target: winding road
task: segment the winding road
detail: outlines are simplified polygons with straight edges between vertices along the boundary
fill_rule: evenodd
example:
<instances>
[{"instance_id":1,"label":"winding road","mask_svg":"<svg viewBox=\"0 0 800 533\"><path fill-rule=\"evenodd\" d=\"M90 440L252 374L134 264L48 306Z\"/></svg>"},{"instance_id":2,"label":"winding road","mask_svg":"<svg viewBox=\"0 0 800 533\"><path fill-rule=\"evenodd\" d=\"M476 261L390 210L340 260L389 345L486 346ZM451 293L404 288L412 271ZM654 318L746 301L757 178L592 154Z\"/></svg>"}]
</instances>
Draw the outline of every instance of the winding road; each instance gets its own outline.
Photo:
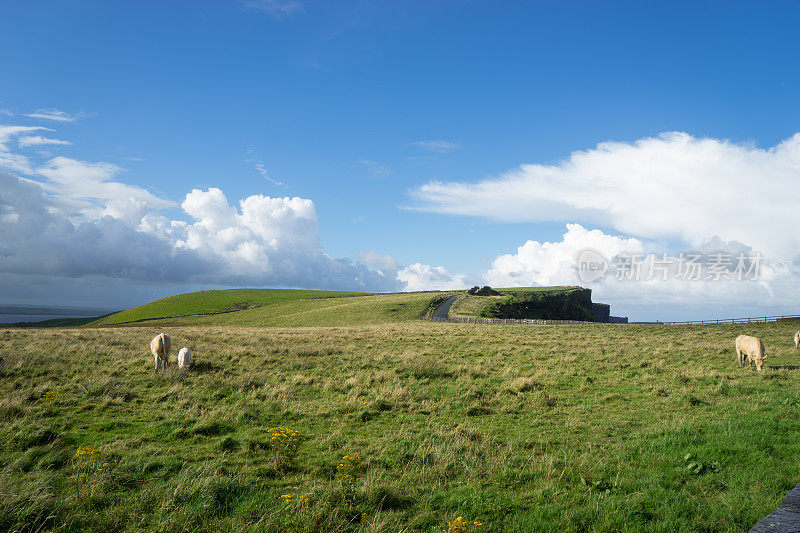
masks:
<instances>
[{"instance_id":1,"label":"winding road","mask_svg":"<svg viewBox=\"0 0 800 533\"><path fill-rule=\"evenodd\" d=\"M434 320L439 319L447 319L450 307L460 295L460 294L450 297L441 304L435 311L433 317Z\"/></svg>"}]
</instances>

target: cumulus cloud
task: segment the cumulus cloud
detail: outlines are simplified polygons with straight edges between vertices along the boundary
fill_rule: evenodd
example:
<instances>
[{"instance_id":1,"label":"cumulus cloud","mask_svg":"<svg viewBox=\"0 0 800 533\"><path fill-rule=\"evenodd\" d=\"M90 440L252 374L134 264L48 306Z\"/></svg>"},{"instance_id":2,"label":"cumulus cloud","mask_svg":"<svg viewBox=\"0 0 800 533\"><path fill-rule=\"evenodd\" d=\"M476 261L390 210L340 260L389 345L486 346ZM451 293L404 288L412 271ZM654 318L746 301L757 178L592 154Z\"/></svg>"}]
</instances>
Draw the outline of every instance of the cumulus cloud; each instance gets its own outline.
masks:
<instances>
[{"instance_id":1,"label":"cumulus cloud","mask_svg":"<svg viewBox=\"0 0 800 533\"><path fill-rule=\"evenodd\" d=\"M414 263L399 271L397 275L398 279L405 284L405 291L442 290L457 289L466 287L468 283L464 274L453 274L441 266L434 267L419 263Z\"/></svg>"},{"instance_id":2,"label":"cumulus cloud","mask_svg":"<svg viewBox=\"0 0 800 533\"><path fill-rule=\"evenodd\" d=\"M444 140L429 140L425 141L416 141L411 144L423 149L430 151L444 153L460 148L460 146L456 143Z\"/></svg>"},{"instance_id":3,"label":"cumulus cloud","mask_svg":"<svg viewBox=\"0 0 800 533\"><path fill-rule=\"evenodd\" d=\"M587 225L611 228L622 233L648 239L671 239L694 245L715 236L725 241L741 241L773 257L792 258L800 245L800 232L796 232L800 191L796 185L800 174L800 133L766 149L719 139L697 138L685 133L669 133L631 143L609 142L599 144L596 148L572 153L569 158L555 165L528 164L498 177L474 183L452 182L432 182L419 187L412 193L417 202L416 209L441 213L474 216L509 222L574 221Z\"/></svg>"},{"instance_id":4,"label":"cumulus cloud","mask_svg":"<svg viewBox=\"0 0 800 533\"><path fill-rule=\"evenodd\" d=\"M94 218L76 221L55 208L41 184L0 171L0 272L11 274L72 277L99 276L152 283L179 283L272 286L388 291L403 288L397 277L371 269L364 263L332 258L323 252L318 237L319 229L315 205L309 199L252 195L231 206L221 189L192 190L180 205L189 220L171 220L152 211L152 200L148 197L106 195L103 210ZM101 166L67 164L70 174L83 168L96 184L107 178L115 169Z\"/></svg>"},{"instance_id":5,"label":"cumulus cloud","mask_svg":"<svg viewBox=\"0 0 800 533\"><path fill-rule=\"evenodd\" d=\"M42 154L27 156L10 152L11 143L21 147L67 142L31 133L54 130L37 126L0 126L0 166L26 177L0 171L0 272L7 276L38 276L43 279L95 277L102 287L104 279L153 284L179 284L183 286L232 285L274 286L378 291L394 291L406 288L397 273L404 267L389 256L370 251L362 253L358 261L331 258L324 251L319 240L319 225L315 205L309 198L251 195L232 205L221 189L191 190L180 204L183 217L167 218L161 212L179 204L119 179L125 169L111 163L84 161L62 156L36 161ZM31 115L50 115L51 120L67 122L76 117L52 110ZM274 184L263 164L252 156L257 171ZM428 276L436 284L443 284L443 274L435 269ZM413 286L421 286L425 279L411 276Z\"/></svg>"},{"instance_id":6,"label":"cumulus cloud","mask_svg":"<svg viewBox=\"0 0 800 533\"><path fill-rule=\"evenodd\" d=\"M632 311L638 319L684 320L692 318L722 318L734 315L751 316L765 313L794 312L796 295L800 289L800 265L797 261L762 259L757 274L744 276L740 279L716 279L709 269L710 261L718 254L731 257L733 263L726 268L734 270L738 254L748 258L756 257L758 252L741 243L716 238L705 241L694 249L685 252L686 257L692 254L703 257L702 273L696 277L679 276L680 253L668 254L654 245L637 239L607 234L599 230L589 230L578 224L567 224L567 230L560 241L550 242L527 241L513 253L498 256L484 275L485 282L494 286L532 286L577 285L592 288L594 300L612 304L612 308ZM609 260L609 271L597 280L587 282L578 270L579 253L589 249ZM625 259L636 256L642 262L635 274L620 265Z\"/></svg>"},{"instance_id":7,"label":"cumulus cloud","mask_svg":"<svg viewBox=\"0 0 800 533\"><path fill-rule=\"evenodd\" d=\"M68 145L72 144L68 141L57 139L40 136L23 136L18 139L18 144L20 148L23 148L31 146L48 145Z\"/></svg>"},{"instance_id":8,"label":"cumulus cloud","mask_svg":"<svg viewBox=\"0 0 800 533\"><path fill-rule=\"evenodd\" d=\"M612 258L624 252L640 253L644 250L640 240L607 235L599 230L588 230L578 224L567 224L567 231L560 242L541 242L530 240L518 248L516 254L506 254L498 256L484 276L488 284L499 287L565 285L578 285L580 281L575 267L577 254L584 249L596 250L608 258Z\"/></svg>"}]
</instances>

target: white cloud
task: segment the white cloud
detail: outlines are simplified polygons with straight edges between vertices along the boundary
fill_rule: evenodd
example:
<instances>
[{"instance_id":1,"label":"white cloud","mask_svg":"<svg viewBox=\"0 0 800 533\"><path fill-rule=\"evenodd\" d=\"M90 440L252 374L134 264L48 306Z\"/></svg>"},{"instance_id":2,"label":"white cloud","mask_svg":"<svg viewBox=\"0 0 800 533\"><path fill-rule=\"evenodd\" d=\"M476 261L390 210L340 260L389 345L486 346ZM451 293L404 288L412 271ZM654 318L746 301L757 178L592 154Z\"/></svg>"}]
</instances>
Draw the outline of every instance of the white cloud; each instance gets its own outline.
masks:
<instances>
[{"instance_id":1,"label":"white cloud","mask_svg":"<svg viewBox=\"0 0 800 533\"><path fill-rule=\"evenodd\" d=\"M420 148L430 151L444 153L460 148L459 144L444 140L429 140L427 141L414 141L412 144Z\"/></svg>"},{"instance_id":2,"label":"white cloud","mask_svg":"<svg viewBox=\"0 0 800 533\"><path fill-rule=\"evenodd\" d=\"M46 164L36 169L36 173L48 179L40 185L59 200L59 207L66 213L72 216L79 215L88 218L96 217L108 202L127 202L132 199L143 204L152 209L162 209L174 206L175 203L158 197L142 188L111 180L114 176L124 169L105 162L93 163L59 156L49 160Z\"/></svg>"},{"instance_id":3,"label":"white cloud","mask_svg":"<svg viewBox=\"0 0 800 533\"><path fill-rule=\"evenodd\" d=\"M796 186L800 175L800 132L771 148L763 149L722 140L696 138L684 133L670 133L629 143L606 142L594 149L572 153L568 159L554 165L528 164L501 176L476 183L432 182L418 188L412 195L419 201L416 209L442 213L475 216L508 222L567 221L612 228L622 233L650 239L676 239L694 246L716 235L723 240L744 242L772 257L792 258L800 247L800 233L796 229L800 220L800 189Z\"/></svg>"},{"instance_id":4,"label":"white cloud","mask_svg":"<svg viewBox=\"0 0 800 533\"><path fill-rule=\"evenodd\" d=\"M31 146L46 145L68 145L72 144L68 141L56 139L40 136L23 136L18 139L18 144L20 148Z\"/></svg>"},{"instance_id":5,"label":"white cloud","mask_svg":"<svg viewBox=\"0 0 800 533\"><path fill-rule=\"evenodd\" d=\"M41 127L17 126L13 125L0 125L0 151L8 151L9 149L6 143L12 138L22 134L37 131L54 131L48 128Z\"/></svg>"},{"instance_id":6,"label":"white cloud","mask_svg":"<svg viewBox=\"0 0 800 533\"><path fill-rule=\"evenodd\" d=\"M368 168L373 177L380 178L386 178L391 174L391 170L389 166L383 163L366 159L360 159L358 163Z\"/></svg>"},{"instance_id":7,"label":"white cloud","mask_svg":"<svg viewBox=\"0 0 800 533\"><path fill-rule=\"evenodd\" d=\"M593 249L612 261L621 254L656 254L661 257L663 251L637 239L609 235L597 230L588 230L578 224L567 224L567 230L561 241L551 242L528 241L514 253L498 256L484 276L485 282L495 287L577 285L593 288L593 300L612 304L612 313L628 310L638 319L685 320L692 318L721 318L737 316L751 316L776 313L778 309L789 312L796 307L796 296L800 290L800 265L796 262L780 260L764 260L757 279L714 281L705 274L697 281L683 280L675 276L677 257L666 256L672 263L666 281L659 275L647 276L648 268L644 268L638 280L618 279L613 265L604 278L589 284L582 280L576 267L577 256L581 250ZM695 249L706 254L719 251L735 255L740 252L750 255L754 253L752 249L736 242L725 242L713 238Z\"/></svg>"},{"instance_id":8,"label":"white cloud","mask_svg":"<svg viewBox=\"0 0 800 533\"><path fill-rule=\"evenodd\" d=\"M253 163L254 169L268 181L272 183L277 186L281 186L285 187L285 184L279 181L272 178L269 174L264 164L260 160L255 157L252 157L245 160L245 161ZM249 149L247 153L250 153Z\"/></svg>"},{"instance_id":9,"label":"white cloud","mask_svg":"<svg viewBox=\"0 0 800 533\"><path fill-rule=\"evenodd\" d=\"M580 285L575 266L576 255L583 249L597 250L608 258L612 258L624 252L643 252L643 245L639 240L607 235L598 230L587 230L578 224L567 224L567 231L560 242L541 242L530 240L518 248L516 254L506 254L496 257L484 277L488 284L498 287L563 285Z\"/></svg>"},{"instance_id":10,"label":"white cloud","mask_svg":"<svg viewBox=\"0 0 800 533\"><path fill-rule=\"evenodd\" d=\"M444 290L465 288L468 284L466 277L462 274L453 274L449 272L442 266L432 267L432 266L419 263L414 263L399 271L397 276L400 281L406 284L405 291Z\"/></svg>"},{"instance_id":11,"label":"white cloud","mask_svg":"<svg viewBox=\"0 0 800 533\"><path fill-rule=\"evenodd\" d=\"M297 0L245 0L244 5L250 8L263 11L278 19L292 16L301 13L304 9L304 2Z\"/></svg>"},{"instance_id":12,"label":"white cloud","mask_svg":"<svg viewBox=\"0 0 800 533\"><path fill-rule=\"evenodd\" d=\"M332 259L323 252L318 237L319 229L314 203L309 199L252 195L240 201L238 207L231 206L221 190L213 188L206 191L195 189L187 195L181 206L190 221L170 220L153 212L152 198L107 194L102 210L93 217L77 223L54 208L39 184L0 171L0 245L4 251L0 256L0 272L17 275L74 277L99 276L152 283L186 283L297 287L387 291L402 288L396 277L372 270L362 263ZM95 185L101 185L118 169L77 162L60 165L68 169L52 178L87 174Z\"/></svg>"},{"instance_id":13,"label":"white cloud","mask_svg":"<svg viewBox=\"0 0 800 533\"><path fill-rule=\"evenodd\" d=\"M56 109L37 109L34 113L26 114L28 117L59 122L63 122L74 123L85 116L85 113L72 114Z\"/></svg>"},{"instance_id":14,"label":"white cloud","mask_svg":"<svg viewBox=\"0 0 800 533\"><path fill-rule=\"evenodd\" d=\"M398 261L388 254L383 254L373 251L365 251L358 254L359 260L367 266L382 273L387 276L394 278L403 267Z\"/></svg>"},{"instance_id":15,"label":"white cloud","mask_svg":"<svg viewBox=\"0 0 800 533\"><path fill-rule=\"evenodd\" d=\"M23 174L30 175L34 173L34 171L28 158L22 155L0 151L0 168L4 168L11 171L18 172Z\"/></svg>"}]
</instances>

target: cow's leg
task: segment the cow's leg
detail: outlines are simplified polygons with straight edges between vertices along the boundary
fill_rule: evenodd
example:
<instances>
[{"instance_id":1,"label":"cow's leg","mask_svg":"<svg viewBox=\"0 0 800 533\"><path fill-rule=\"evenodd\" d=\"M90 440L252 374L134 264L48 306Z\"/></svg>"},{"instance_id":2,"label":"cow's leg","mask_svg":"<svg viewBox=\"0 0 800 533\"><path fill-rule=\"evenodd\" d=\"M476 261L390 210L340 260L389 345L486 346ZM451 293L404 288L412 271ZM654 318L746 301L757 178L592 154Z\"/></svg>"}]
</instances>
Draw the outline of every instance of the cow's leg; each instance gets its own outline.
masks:
<instances>
[{"instance_id":1,"label":"cow's leg","mask_svg":"<svg viewBox=\"0 0 800 533\"><path fill-rule=\"evenodd\" d=\"M744 366L743 354L740 348L737 347L736 349L738 362L740 366Z\"/></svg>"}]
</instances>

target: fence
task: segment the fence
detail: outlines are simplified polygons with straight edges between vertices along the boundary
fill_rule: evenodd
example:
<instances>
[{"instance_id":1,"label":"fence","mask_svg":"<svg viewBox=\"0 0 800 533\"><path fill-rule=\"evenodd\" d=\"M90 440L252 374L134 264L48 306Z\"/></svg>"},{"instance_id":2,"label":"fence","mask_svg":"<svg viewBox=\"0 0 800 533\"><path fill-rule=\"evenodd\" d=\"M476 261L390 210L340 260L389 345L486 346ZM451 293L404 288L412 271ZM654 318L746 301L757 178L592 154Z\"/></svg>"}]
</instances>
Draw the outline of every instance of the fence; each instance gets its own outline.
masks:
<instances>
[{"instance_id":1,"label":"fence","mask_svg":"<svg viewBox=\"0 0 800 533\"><path fill-rule=\"evenodd\" d=\"M724 324L750 323L767 322L772 322L780 320L800 320L800 315L777 315L773 316L756 317L740 318L721 319L711 320L686 321L676 322L663 322L663 324L670 325L701 325Z\"/></svg>"},{"instance_id":2,"label":"fence","mask_svg":"<svg viewBox=\"0 0 800 533\"><path fill-rule=\"evenodd\" d=\"M775 316L722 319L675 322L645 322L611 323L565 320L518 319L483 318L475 317L434 317L426 318L427 320L443 322L479 324L520 325L599 325L604 324L621 325L703 325L772 322L780 320L800 320L800 315L777 315Z\"/></svg>"},{"instance_id":3,"label":"fence","mask_svg":"<svg viewBox=\"0 0 800 533\"><path fill-rule=\"evenodd\" d=\"M481 324L498 324L503 325L518 324L541 325L579 325L602 324L597 322L566 320L523 319L480 318L478 317L431 317L426 319L428 320L443 322Z\"/></svg>"}]
</instances>

